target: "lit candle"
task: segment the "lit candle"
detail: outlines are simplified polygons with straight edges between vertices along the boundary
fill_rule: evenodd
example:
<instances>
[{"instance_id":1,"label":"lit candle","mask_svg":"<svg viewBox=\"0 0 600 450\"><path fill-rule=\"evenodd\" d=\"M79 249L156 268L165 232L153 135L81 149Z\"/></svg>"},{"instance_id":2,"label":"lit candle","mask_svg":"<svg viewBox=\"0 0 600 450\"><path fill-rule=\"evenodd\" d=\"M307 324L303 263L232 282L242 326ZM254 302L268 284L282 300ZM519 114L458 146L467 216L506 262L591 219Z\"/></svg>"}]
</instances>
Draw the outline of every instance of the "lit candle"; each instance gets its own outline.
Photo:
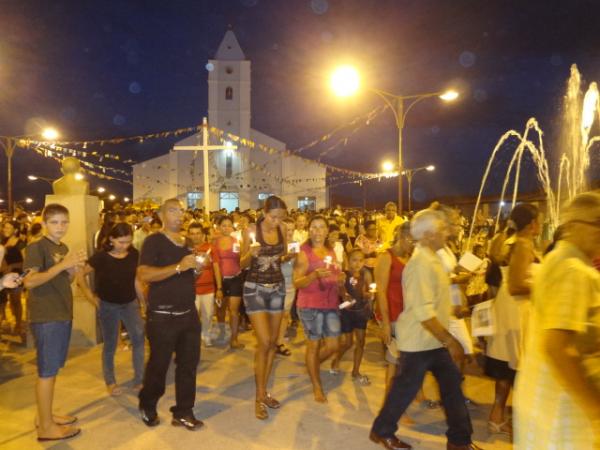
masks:
<instances>
[{"instance_id":1,"label":"lit candle","mask_svg":"<svg viewBox=\"0 0 600 450\"><path fill-rule=\"evenodd\" d=\"M349 281L352 286L356 286L358 282L357 278L351 277Z\"/></svg>"},{"instance_id":2,"label":"lit candle","mask_svg":"<svg viewBox=\"0 0 600 450\"><path fill-rule=\"evenodd\" d=\"M328 255L324 258L324 262L326 266L326 269L329 269L332 262L333 261L332 256Z\"/></svg>"},{"instance_id":3,"label":"lit candle","mask_svg":"<svg viewBox=\"0 0 600 450\"><path fill-rule=\"evenodd\" d=\"M251 245L255 245L257 242L256 243L255 233L251 232L250 234L249 232L249 236L251 240Z\"/></svg>"},{"instance_id":4,"label":"lit candle","mask_svg":"<svg viewBox=\"0 0 600 450\"><path fill-rule=\"evenodd\" d=\"M369 292L374 293L376 292L377 288L377 287L376 283L370 283L369 286Z\"/></svg>"}]
</instances>

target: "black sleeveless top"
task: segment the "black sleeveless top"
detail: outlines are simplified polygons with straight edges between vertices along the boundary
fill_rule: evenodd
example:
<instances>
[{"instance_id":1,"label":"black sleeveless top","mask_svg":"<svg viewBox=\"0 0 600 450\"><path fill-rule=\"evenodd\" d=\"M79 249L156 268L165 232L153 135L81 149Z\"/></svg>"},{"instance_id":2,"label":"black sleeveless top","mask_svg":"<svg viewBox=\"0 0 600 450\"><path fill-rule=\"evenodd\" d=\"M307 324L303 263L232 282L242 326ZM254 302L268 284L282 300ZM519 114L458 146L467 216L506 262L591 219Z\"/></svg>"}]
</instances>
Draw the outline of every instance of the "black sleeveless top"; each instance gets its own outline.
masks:
<instances>
[{"instance_id":1,"label":"black sleeveless top","mask_svg":"<svg viewBox=\"0 0 600 450\"><path fill-rule=\"evenodd\" d=\"M351 271L345 271L346 277L345 285L346 291L350 297L357 301L355 304L347 308L348 310L361 311L369 308L370 305L368 299L364 298L363 292L365 279L365 273L367 269L362 268L358 279L353 278Z\"/></svg>"},{"instance_id":2,"label":"black sleeveless top","mask_svg":"<svg viewBox=\"0 0 600 450\"><path fill-rule=\"evenodd\" d=\"M260 284L272 284L284 282L284 278L281 269L281 258L285 253L283 236L279 227L277 229L278 241L275 245L271 245L265 242L263 237L261 224L263 220L261 219L257 224L257 234L256 239L261 245L259 256L252 258L250 267L246 276L245 281Z\"/></svg>"}]
</instances>

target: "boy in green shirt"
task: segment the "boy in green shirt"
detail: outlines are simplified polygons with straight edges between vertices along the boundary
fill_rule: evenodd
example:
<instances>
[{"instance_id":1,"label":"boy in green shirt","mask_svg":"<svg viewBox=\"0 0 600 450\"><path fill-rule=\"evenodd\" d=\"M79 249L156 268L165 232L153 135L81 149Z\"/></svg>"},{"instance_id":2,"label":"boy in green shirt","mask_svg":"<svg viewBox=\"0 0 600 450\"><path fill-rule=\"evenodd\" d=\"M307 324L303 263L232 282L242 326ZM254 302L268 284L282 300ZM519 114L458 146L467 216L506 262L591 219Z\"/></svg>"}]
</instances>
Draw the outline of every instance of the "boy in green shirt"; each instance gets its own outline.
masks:
<instances>
[{"instance_id":1,"label":"boy in green shirt","mask_svg":"<svg viewBox=\"0 0 600 450\"><path fill-rule=\"evenodd\" d=\"M84 265L86 252L70 252L65 244L61 242L68 229L69 223L69 211L61 204L49 204L44 209L42 215L45 233L43 238L27 246L25 254L24 269L29 271L23 280L24 286L29 290L28 303L30 326L35 342L37 355L38 377L36 388L37 410L38 417L37 430L39 441L59 440L69 438L79 434L80 429L71 425L78 419L74 417L53 415L52 409L56 376L59 369L63 367L66 360L72 326L73 310L73 299L70 285L76 270Z\"/></svg>"}]
</instances>

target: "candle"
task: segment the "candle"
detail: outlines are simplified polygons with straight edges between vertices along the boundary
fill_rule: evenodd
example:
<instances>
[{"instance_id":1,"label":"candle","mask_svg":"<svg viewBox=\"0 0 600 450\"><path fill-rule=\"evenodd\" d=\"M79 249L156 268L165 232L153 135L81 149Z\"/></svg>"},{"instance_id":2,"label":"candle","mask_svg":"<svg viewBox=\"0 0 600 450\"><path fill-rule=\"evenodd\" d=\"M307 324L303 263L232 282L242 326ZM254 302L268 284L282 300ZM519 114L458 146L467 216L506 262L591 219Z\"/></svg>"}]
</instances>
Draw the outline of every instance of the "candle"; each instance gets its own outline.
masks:
<instances>
[{"instance_id":1,"label":"candle","mask_svg":"<svg viewBox=\"0 0 600 450\"><path fill-rule=\"evenodd\" d=\"M352 286L356 286L358 282L357 278L351 277L349 281Z\"/></svg>"},{"instance_id":2,"label":"candle","mask_svg":"<svg viewBox=\"0 0 600 450\"><path fill-rule=\"evenodd\" d=\"M324 258L324 262L326 266L326 269L330 269L329 268L333 261L331 256L329 255Z\"/></svg>"},{"instance_id":3,"label":"candle","mask_svg":"<svg viewBox=\"0 0 600 450\"><path fill-rule=\"evenodd\" d=\"M255 245L257 242L256 243L255 233L251 232L250 234L249 232L249 236L251 240L251 245Z\"/></svg>"},{"instance_id":4,"label":"candle","mask_svg":"<svg viewBox=\"0 0 600 450\"><path fill-rule=\"evenodd\" d=\"M377 287L376 283L370 283L369 286L369 292L374 293L376 292L377 288Z\"/></svg>"},{"instance_id":5,"label":"candle","mask_svg":"<svg viewBox=\"0 0 600 450\"><path fill-rule=\"evenodd\" d=\"M197 264L204 264L205 258L205 256L203 255L196 255L195 259Z\"/></svg>"}]
</instances>

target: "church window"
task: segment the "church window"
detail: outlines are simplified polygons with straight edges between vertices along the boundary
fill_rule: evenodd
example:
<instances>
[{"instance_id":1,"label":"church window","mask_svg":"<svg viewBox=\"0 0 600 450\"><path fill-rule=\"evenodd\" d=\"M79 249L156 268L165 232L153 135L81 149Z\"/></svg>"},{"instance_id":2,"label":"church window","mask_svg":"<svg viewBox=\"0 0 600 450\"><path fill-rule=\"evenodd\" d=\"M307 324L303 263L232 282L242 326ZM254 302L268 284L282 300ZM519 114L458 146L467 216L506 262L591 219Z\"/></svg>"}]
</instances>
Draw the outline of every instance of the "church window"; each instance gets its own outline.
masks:
<instances>
[{"instance_id":1,"label":"church window","mask_svg":"<svg viewBox=\"0 0 600 450\"><path fill-rule=\"evenodd\" d=\"M225 174L226 178L230 178L232 175L232 162L233 154L231 150L226 150L225 153Z\"/></svg>"},{"instance_id":2,"label":"church window","mask_svg":"<svg viewBox=\"0 0 600 450\"><path fill-rule=\"evenodd\" d=\"M229 212L234 211L239 205L239 193L230 191L221 191L219 194L219 209L225 209Z\"/></svg>"},{"instance_id":3,"label":"church window","mask_svg":"<svg viewBox=\"0 0 600 450\"><path fill-rule=\"evenodd\" d=\"M264 204L267 198L273 195L274 194L263 192L262 192L258 194L258 198L259 208L263 208L264 206Z\"/></svg>"},{"instance_id":4,"label":"church window","mask_svg":"<svg viewBox=\"0 0 600 450\"><path fill-rule=\"evenodd\" d=\"M233 98L233 88L231 87L227 87L225 92L225 96L226 100L232 100Z\"/></svg>"},{"instance_id":5,"label":"church window","mask_svg":"<svg viewBox=\"0 0 600 450\"><path fill-rule=\"evenodd\" d=\"M316 197L298 197L298 208L299 210L308 211L316 211Z\"/></svg>"}]
</instances>

